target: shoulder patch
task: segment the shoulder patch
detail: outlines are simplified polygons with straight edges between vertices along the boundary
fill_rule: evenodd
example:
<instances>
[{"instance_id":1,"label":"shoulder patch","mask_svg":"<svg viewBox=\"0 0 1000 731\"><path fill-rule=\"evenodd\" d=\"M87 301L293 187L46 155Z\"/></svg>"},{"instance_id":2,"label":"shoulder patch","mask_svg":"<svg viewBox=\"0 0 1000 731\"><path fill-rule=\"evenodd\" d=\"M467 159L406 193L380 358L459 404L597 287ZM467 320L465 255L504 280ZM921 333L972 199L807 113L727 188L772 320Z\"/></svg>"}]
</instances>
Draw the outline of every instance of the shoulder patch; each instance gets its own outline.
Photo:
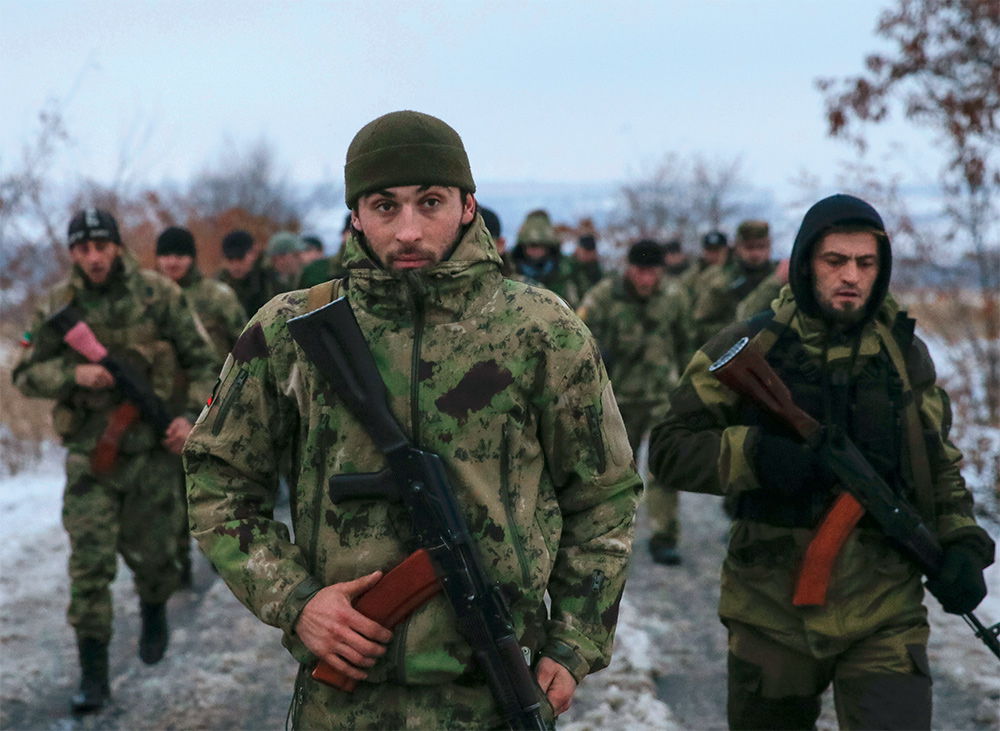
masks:
<instances>
[{"instance_id":1,"label":"shoulder patch","mask_svg":"<svg viewBox=\"0 0 1000 731\"><path fill-rule=\"evenodd\" d=\"M257 322L242 334L233 347L232 354L235 361L239 363L248 363L255 358L267 357L269 352L266 339L261 324Z\"/></svg>"}]
</instances>

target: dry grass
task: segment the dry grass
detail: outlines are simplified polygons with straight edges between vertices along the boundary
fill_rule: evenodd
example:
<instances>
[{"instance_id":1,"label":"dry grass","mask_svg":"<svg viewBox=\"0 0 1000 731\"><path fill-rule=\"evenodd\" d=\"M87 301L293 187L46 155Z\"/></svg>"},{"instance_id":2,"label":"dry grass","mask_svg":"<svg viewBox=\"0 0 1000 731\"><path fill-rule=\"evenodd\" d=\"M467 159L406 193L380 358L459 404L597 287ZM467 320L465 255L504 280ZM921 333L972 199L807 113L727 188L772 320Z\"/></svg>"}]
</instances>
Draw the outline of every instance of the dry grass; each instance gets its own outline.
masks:
<instances>
[{"instance_id":1,"label":"dry grass","mask_svg":"<svg viewBox=\"0 0 1000 731\"><path fill-rule=\"evenodd\" d=\"M0 331L0 421L0 474L14 475L33 466L39 460L44 442L55 440L56 436L52 426L51 411L52 401L25 398L14 386L11 377L12 370L21 350L19 343L22 332L15 323L5 322Z\"/></svg>"}]
</instances>

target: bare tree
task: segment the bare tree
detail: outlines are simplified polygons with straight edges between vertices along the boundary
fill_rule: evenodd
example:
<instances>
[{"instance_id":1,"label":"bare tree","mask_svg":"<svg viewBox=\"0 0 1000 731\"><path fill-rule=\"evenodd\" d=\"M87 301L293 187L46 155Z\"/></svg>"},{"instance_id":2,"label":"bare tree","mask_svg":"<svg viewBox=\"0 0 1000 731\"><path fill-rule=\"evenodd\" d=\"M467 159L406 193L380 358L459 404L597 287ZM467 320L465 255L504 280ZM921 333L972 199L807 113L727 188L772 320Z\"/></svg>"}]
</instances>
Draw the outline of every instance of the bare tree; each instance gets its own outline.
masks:
<instances>
[{"instance_id":1,"label":"bare tree","mask_svg":"<svg viewBox=\"0 0 1000 731\"><path fill-rule=\"evenodd\" d=\"M892 53L869 55L865 60L865 73L844 79L819 79L816 86L825 94L829 134L849 141L863 152L867 146L864 129L887 119L894 108L901 107L906 120L935 132L949 156L940 178L951 226L945 240L970 252L979 270L977 303L971 312L967 299L957 295L949 298L956 311L948 318L965 331L965 346L975 357L981 373L980 383L984 393L982 414L972 415L978 423L1000 424L1000 324L997 320L1000 273L1000 143L1000 0L899 0L881 15L876 33L892 43Z\"/></svg>"},{"instance_id":2,"label":"bare tree","mask_svg":"<svg viewBox=\"0 0 1000 731\"><path fill-rule=\"evenodd\" d=\"M693 240L699 232L720 228L732 221L742 207L738 199L740 189L746 187L740 172L742 162L738 159L720 162L707 160L702 154L683 158L675 153L669 153L648 172L635 181L622 186L620 193L622 204L619 214L609 227L609 233L623 241L647 238L662 240L677 237L686 240Z\"/></svg>"},{"instance_id":3,"label":"bare tree","mask_svg":"<svg viewBox=\"0 0 1000 731\"><path fill-rule=\"evenodd\" d=\"M281 225L297 224L301 218L301 206L286 179L277 169L276 156L272 147L266 140L261 140L246 150L238 150L233 143L229 142L215 166L206 169L193 180L189 190L189 202L203 216L219 215L233 209L242 209L252 216L267 218Z\"/></svg>"}]
</instances>

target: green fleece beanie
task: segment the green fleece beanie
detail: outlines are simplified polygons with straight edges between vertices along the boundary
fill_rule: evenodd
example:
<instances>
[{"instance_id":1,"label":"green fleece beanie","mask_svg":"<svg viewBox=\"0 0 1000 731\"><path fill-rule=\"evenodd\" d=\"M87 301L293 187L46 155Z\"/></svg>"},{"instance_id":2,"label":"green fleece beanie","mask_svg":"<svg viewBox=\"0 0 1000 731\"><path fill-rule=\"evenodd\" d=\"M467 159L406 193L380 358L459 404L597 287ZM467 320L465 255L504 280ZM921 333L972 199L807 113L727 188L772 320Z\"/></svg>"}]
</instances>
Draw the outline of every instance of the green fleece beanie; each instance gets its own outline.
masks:
<instances>
[{"instance_id":1,"label":"green fleece beanie","mask_svg":"<svg viewBox=\"0 0 1000 731\"><path fill-rule=\"evenodd\" d=\"M392 187L410 185L440 185L460 188L473 193L476 189L467 155L460 137L449 125L432 116L412 111L399 111L386 114L365 125L357 134L348 148L345 167L345 199L348 207L353 209L359 197L364 194Z\"/></svg>"}]
</instances>

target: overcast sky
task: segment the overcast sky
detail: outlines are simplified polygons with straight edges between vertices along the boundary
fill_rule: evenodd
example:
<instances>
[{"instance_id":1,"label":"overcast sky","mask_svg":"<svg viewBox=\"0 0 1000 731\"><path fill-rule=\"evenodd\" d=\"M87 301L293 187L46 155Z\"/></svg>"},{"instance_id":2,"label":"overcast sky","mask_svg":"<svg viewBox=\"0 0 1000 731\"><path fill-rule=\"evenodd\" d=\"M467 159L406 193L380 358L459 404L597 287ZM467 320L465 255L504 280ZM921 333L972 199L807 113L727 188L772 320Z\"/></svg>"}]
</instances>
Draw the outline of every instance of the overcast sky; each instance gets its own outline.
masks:
<instances>
[{"instance_id":1,"label":"overcast sky","mask_svg":"<svg viewBox=\"0 0 1000 731\"><path fill-rule=\"evenodd\" d=\"M183 179L217 159L227 138L244 147L263 137L272 143L284 168L296 180L342 182L343 156L352 137L364 123L388 111L409 108L433 114L450 123L464 139L477 179L498 181L604 182L625 180L648 169L667 152L698 153L723 161L742 157L744 175L752 184L779 190L802 169L831 181L838 162L853 156L847 145L826 138L822 99L814 79L860 72L865 55L880 47L873 30L884 3L873 0L660 0L656 2L501 2L408 0L404 2L257 2L252 0L144 1L0 0L0 167L10 169L37 125L37 114L49 98L60 98L74 146L59 162L61 172L110 180L124 148L142 180ZM933 154L928 139L899 124L882 135L905 142L913 159L926 162Z\"/></svg>"}]
</instances>

